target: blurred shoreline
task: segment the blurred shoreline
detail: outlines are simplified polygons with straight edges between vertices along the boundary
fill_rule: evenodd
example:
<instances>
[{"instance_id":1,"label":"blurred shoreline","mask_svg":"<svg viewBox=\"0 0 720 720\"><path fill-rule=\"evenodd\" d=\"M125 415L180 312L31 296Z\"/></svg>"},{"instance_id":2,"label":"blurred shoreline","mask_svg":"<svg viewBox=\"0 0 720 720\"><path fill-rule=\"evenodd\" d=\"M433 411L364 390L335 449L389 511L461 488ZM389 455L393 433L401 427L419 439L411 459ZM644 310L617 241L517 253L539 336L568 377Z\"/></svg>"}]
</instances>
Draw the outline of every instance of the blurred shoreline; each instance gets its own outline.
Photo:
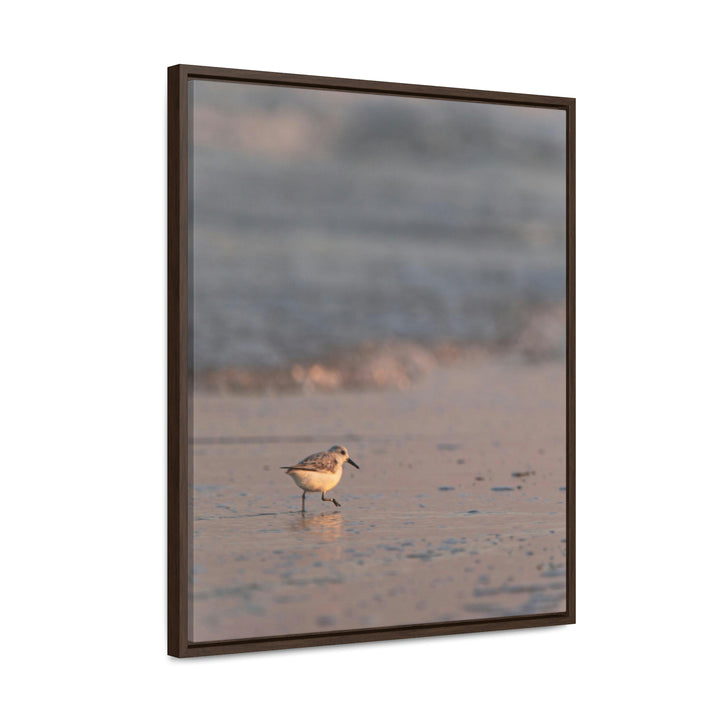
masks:
<instances>
[{"instance_id":1,"label":"blurred shoreline","mask_svg":"<svg viewBox=\"0 0 720 720\"><path fill-rule=\"evenodd\" d=\"M565 349L565 304L557 303L534 309L523 318L516 333L505 341L481 342L445 340L427 343L407 340L364 342L354 347L335 350L316 357L272 367L254 367L228 366L195 372L194 391L215 394L273 394L327 392L351 390L406 390L439 367L463 361L480 362L499 359L522 363L534 363L564 358Z\"/></svg>"}]
</instances>

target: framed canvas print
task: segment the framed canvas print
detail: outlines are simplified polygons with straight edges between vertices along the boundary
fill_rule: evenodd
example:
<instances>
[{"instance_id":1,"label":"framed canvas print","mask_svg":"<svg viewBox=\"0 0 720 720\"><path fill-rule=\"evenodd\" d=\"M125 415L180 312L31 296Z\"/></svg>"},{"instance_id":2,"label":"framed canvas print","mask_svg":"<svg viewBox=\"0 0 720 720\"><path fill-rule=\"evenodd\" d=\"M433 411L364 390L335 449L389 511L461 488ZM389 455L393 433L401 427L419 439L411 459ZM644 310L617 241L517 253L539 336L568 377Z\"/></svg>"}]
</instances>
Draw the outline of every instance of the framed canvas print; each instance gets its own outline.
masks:
<instances>
[{"instance_id":1,"label":"framed canvas print","mask_svg":"<svg viewBox=\"0 0 720 720\"><path fill-rule=\"evenodd\" d=\"M574 330L575 102L567 98L179 65L169 68L168 97L168 336L168 652L179 657L574 623L575 619L574 468Z\"/></svg>"}]
</instances>

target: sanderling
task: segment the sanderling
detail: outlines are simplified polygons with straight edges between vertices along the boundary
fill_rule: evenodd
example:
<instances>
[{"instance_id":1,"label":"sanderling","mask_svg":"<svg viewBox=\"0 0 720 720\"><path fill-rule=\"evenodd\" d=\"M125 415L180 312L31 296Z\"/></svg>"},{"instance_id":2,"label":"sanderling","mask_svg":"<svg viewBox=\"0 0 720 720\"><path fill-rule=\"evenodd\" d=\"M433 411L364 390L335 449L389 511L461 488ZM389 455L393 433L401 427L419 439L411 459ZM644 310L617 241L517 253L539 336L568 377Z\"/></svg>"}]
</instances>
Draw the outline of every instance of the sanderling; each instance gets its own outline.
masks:
<instances>
[{"instance_id":1,"label":"sanderling","mask_svg":"<svg viewBox=\"0 0 720 720\"><path fill-rule=\"evenodd\" d=\"M325 493L335 487L341 479L344 463L347 462L359 469L358 465L350 458L346 448L339 445L334 445L327 451L321 451L310 455L294 465L282 467L293 479L297 486L303 490L302 499L302 512L305 512L305 496L307 492L322 492L321 497L323 501L333 502L335 506L340 507L340 503L333 498L326 498Z\"/></svg>"}]
</instances>

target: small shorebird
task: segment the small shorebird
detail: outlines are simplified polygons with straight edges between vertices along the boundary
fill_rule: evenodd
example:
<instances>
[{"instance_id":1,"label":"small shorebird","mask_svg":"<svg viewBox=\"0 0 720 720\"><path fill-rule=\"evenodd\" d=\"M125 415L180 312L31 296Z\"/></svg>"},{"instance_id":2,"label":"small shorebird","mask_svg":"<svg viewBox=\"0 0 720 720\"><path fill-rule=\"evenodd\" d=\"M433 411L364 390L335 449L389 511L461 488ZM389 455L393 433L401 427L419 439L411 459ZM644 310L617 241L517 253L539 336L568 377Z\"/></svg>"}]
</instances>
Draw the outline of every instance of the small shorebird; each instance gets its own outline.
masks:
<instances>
[{"instance_id":1,"label":"small shorebird","mask_svg":"<svg viewBox=\"0 0 720 720\"><path fill-rule=\"evenodd\" d=\"M292 478L298 487L303 490L302 499L302 512L305 512L305 496L307 492L322 492L321 499L324 501L333 502L335 506L340 507L340 503L333 498L325 497L325 493L335 487L341 479L344 463L347 462L359 469L358 465L350 458L346 448L339 445L334 445L327 451L321 451L310 455L294 465L282 467Z\"/></svg>"}]
</instances>

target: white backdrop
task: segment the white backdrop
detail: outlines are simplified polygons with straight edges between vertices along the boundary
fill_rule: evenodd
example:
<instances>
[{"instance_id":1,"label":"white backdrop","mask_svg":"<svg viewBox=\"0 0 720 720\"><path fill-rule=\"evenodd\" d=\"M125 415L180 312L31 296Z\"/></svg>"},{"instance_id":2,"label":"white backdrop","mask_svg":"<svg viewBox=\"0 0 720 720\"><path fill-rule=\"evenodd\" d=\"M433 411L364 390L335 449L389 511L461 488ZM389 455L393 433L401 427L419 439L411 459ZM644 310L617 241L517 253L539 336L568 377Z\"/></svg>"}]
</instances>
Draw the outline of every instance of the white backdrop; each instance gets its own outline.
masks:
<instances>
[{"instance_id":1,"label":"white backdrop","mask_svg":"<svg viewBox=\"0 0 720 720\"><path fill-rule=\"evenodd\" d=\"M2 456L3 700L12 717L341 717L708 717L717 711L717 566L719 299L717 37L709 3L687 1L683 6L638 2L364 3L128 2L114 6L69 0L63 3L13 4L4 10L0 175L2 191ZM165 657L165 137L166 67L175 62L578 97L578 626L182 661Z\"/></svg>"}]
</instances>

